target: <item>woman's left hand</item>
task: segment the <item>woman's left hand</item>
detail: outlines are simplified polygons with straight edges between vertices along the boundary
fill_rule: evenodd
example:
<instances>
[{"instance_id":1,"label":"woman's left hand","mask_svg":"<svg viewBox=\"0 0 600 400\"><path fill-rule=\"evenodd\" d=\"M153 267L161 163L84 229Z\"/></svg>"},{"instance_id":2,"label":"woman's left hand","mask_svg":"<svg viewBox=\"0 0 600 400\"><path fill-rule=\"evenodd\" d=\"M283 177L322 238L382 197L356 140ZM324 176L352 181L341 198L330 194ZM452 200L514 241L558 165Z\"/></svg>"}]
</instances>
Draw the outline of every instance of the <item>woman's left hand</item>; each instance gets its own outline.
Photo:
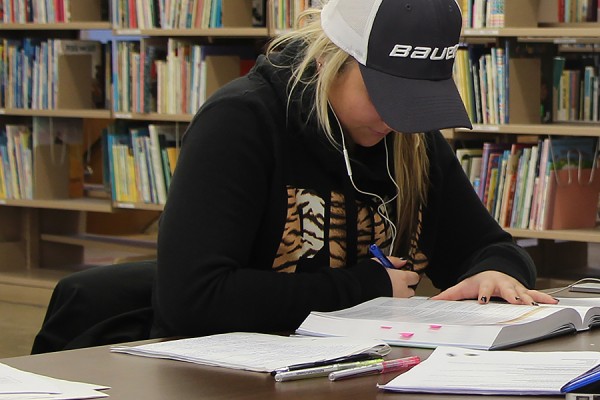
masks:
<instances>
[{"instance_id":1,"label":"woman's left hand","mask_svg":"<svg viewBox=\"0 0 600 400\"><path fill-rule=\"evenodd\" d=\"M476 298L482 304L488 303L492 297L500 297L512 304L519 304L536 305L540 303L555 304L559 301L547 294L534 290L527 289L518 281L514 278L506 274L496 271L484 271L468 278L451 287L432 298L438 300L455 300L472 299Z\"/></svg>"}]
</instances>

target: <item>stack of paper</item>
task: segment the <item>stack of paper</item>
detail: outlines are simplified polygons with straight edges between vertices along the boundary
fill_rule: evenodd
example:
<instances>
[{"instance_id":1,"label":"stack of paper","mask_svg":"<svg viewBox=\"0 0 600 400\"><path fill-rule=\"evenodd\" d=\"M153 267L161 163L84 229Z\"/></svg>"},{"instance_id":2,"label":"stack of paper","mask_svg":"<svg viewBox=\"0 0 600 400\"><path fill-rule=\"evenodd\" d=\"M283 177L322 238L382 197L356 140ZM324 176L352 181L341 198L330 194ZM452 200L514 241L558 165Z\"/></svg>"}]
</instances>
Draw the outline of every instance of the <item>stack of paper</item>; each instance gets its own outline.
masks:
<instances>
[{"instance_id":1,"label":"stack of paper","mask_svg":"<svg viewBox=\"0 0 600 400\"><path fill-rule=\"evenodd\" d=\"M0 363L0 400L10 400L17 399L21 400L36 399L68 400L73 399L90 399L95 398L108 397L108 395L97 390L110 389L106 386L61 380L31 373L22 371Z\"/></svg>"},{"instance_id":2,"label":"stack of paper","mask_svg":"<svg viewBox=\"0 0 600 400\"><path fill-rule=\"evenodd\" d=\"M171 359L207 365L262 372L269 372L292 365L333 359L366 352L381 355L389 353L391 347L381 340L338 337L319 338L315 337L290 337L253 333L236 332L209 336L155 343L133 347L119 346L112 347L111 351L142 356Z\"/></svg>"},{"instance_id":3,"label":"stack of paper","mask_svg":"<svg viewBox=\"0 0 600 400\"><path fill-rule=\"evenodd\" d=\"M556 352L482 351L453 347L439 346L426 360L410 370L400 375L387 384L379 387L387 390L403 392L494 395L558 395L580 387L578 383L588 384L600 379L596 366L600 365L600 352L590 351Z\"/></svg>"}]
</instances>

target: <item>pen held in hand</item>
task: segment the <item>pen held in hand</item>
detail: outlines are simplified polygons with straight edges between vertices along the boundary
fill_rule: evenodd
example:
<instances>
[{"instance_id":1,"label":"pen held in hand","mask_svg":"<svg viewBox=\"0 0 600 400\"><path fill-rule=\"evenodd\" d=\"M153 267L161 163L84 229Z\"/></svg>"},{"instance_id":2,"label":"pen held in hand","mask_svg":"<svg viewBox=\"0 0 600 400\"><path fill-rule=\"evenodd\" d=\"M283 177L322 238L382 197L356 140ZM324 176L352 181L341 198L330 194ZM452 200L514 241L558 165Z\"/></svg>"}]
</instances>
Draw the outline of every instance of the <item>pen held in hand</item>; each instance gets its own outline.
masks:
<instances>
[{"instance_id":1,"label":"pen held in hand","mask_svg":"<svg viewBox=\"0 0 600 400\"><path fill-rule=\"evenodd\" d=\"M420 363L420 358L416 356L404 358L382 362L382 363L342 370L331 372L329 375L329 380L334 381L354 377L375 374L379 374L411 368Z\"/></svg>"},{"instance_id":2,"label":"pen held in hand","mask_svg":"<svg viewBox=\"0 0 600 400\"><path fill-rule=\"evenodd\" d=\"M383 253L379 247L375 244L371 244L369 247L370 251L373 255L384 267L392 269L395 269L394 265L391 262Z\"/></svg>"},{"instance_id":3,"label":"pen held in hand","mask_svg":"<svg viewBox=\"0 0 600 400\"><path fill-rule=\"evenodd\" d=\"M375 244L370 244L369 249L372 254L385 268L402 270L413 271L413 269L409 263L401 267L397 268L393 265L389 258L385 256L379 247Z\"/></svg>"}]
</instances>

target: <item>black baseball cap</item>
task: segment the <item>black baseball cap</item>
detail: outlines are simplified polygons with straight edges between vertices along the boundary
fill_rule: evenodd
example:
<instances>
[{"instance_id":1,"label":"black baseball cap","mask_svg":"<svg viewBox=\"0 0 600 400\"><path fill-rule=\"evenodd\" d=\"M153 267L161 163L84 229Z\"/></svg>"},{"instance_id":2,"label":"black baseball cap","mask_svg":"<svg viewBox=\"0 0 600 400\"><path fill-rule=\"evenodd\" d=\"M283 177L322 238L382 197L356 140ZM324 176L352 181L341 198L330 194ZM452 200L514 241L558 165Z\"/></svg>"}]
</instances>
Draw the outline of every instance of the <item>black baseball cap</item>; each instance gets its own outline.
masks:
<instances>
[{"instance_id":1,"label":"black baseball cap","mask_svg":"<svg viewBox=\"0 0 600 400\"><path fill-rule=\"evenodd\" d=\"M371 100L383 120L394 130L403 133L412 133L459 127L473 128L452 76L454 61L457 53L462 23L462 14L456 0L330 0L323 7L321 14L322 28L330 40L357 60Z\"/></svg>"}]
</instances>

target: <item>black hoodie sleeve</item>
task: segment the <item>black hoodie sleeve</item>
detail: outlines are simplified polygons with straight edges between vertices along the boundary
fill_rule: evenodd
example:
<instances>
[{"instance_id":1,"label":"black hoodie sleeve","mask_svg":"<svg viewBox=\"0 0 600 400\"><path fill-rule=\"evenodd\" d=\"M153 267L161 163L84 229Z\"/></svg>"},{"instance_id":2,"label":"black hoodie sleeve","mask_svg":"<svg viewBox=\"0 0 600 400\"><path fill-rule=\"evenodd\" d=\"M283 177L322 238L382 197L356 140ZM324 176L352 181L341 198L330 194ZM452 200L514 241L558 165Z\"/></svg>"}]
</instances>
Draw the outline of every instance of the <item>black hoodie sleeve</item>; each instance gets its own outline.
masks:
<instances>
[{"instance_id":1,"label":"black hoodie sleeve","mask_svg":"<svg viewBox=\"0 0 600 400\"><path fill-rule=\"evenodd\" d=\"M427 273L436 287L445 289L470 276L486 270L496 270L512 276L529 288L534 287L536 275L534 263L526 251L514 243L512 236L502 229L482 204L449 145L439 132L428 134L428 142L431 166L430 171L431 186L428 205L424 211L421 244L429 260Z\"/></svg>"},{"instance_id":2,"label":"black hoodie sleeve","mask_svg":"<svg viewBox=\"0 0 600 400\"><path fill-rule=\"evenodd\" d=\"M160 221L158 244L158 273L155 294L156 320L153 336L177 335L194 336L231 331L281 332L295 330L312 309L327 311L347 307L378 296L392 295L391 284L384 268L370 259L350 268L325 268L313 273L277 273L272 270L273 260L282 236L282 224L268 237L261 237L265 222L272 214L284 213L281 218L285 218L286 192L284 184L276 178L278 153L272 137L274 129L269 123L273 110L261 109L259 105L234 99L214 106L205 106L187 131L169 193L169 197ZM273 192L281 193L281 198L271 196Z\"/></svg>"}]
</instances>

